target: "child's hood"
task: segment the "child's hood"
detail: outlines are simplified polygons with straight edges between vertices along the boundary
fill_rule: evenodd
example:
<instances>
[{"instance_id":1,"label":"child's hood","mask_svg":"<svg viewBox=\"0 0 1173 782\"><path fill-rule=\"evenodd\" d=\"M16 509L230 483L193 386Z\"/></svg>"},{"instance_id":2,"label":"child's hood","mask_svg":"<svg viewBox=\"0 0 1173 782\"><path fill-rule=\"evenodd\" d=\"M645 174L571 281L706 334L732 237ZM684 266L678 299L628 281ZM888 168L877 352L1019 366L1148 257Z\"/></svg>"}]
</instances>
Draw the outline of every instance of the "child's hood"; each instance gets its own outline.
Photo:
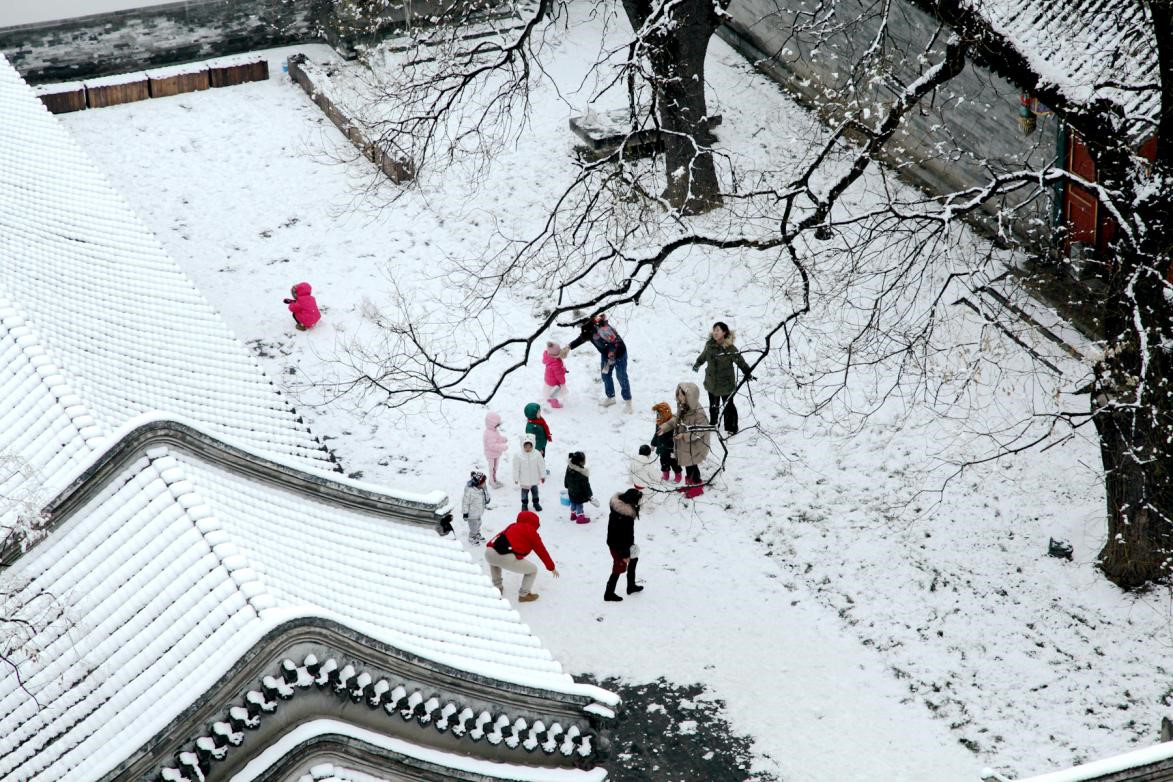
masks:
<instances>
[{"instance_id":1,"label":"child's hood","mask_svg":"<svg viewBox=\"0 0 1173 782\"><path fill-rule=\"evenodd\" d=\"M536 451L536 439L535 435L531 433L526 433L521 438L521 442L523 449L526 442L534 446Z\"/></svg>"},{"instance_id":2,"label":"child's hood","mask_svg":"<svg viewBox=\"0 0 1173 782\"><path fill-rule=\"evenodd\" d=\"M518 523L532 526L536 531L540 526L540 519L538 515L531 511L521 511L516 518L516 522Z\"/></svg>"},{"instance_id":3,"label":"child's hood","mask_svg":"<svg viewBox=\"0 0 1173 782\"><path fill-rule=\"evenodd\" d=\"M656 413L657 424L662 424L672 417L672 411L670 405L666 402L660 402L652 406L652 410Z\"/></svg>"},{"instance_id":4,"label":"child's hood","mask_svg":"<svg viewBox=\"0 0 1173 782\"><path fill-rule=\"evenodd\" d=\"M700 409L700 393L699 388L695 383L687 382L677 385L677 391L682 392L685 398L687 407L690 410Z\"/></svg>"},{"instance_id":5,"label":"child's hood","mask_svg":"<svg viewBox=\"0 0 1173 782\"><path fill-rule=\"evenodd\" d=\"M624 493L613 494L609 504L610 509L622 515L635 518L638 515L636 507L628 503L621 498Z\"/></svg>"},{"instance_id":6,"label":"child's hood","mask_svg":"<svg viewBox=\"0 0 1173 782\"><path fill-rule=\"evenodd\" d=\"M296 296L309 296L312 292L311 285L307 282L300 282L293 286L293 291Z\"/></svg>"},{"instance_id":7,"label":"child's hood","mask_svg":"<svg viewBox=\"0 0 1173 782\"><path fill-rule=\"evenodd\" d=\"M541 409L539 403L531 402L524 407L524 415L529 419L535 419L539 417L540 411Z\"/></svg>"},{"instance_id":8,"label":"child's hood","mask_svg":"<svg viewBox=\"0 0 1173 782\"><path fill-rule=\"evenodd\" d=\"M485 427L488 429L495 429L499 427L501 423L501 418L499 414L490 410L485 417Z\"/></svg>"}]
</instances>

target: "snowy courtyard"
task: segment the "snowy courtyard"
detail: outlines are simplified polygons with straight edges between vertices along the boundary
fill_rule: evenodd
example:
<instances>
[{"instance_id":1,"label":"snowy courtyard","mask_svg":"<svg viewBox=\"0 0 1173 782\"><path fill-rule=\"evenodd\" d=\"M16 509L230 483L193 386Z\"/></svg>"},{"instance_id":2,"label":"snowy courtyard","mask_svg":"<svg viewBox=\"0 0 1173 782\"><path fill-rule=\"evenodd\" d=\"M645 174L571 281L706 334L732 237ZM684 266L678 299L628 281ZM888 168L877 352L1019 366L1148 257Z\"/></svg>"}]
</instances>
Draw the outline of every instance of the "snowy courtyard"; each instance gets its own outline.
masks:
<instances>
[{"instance_id":1,"label":"snowy courtyard","mask_svg":"<svg viewBox=\"0 0 1173 782\"><path fill-rule=\"evenodd\" d=\"M540 530L562 577L538 574L538 602L517 605L514 575L506 574L505 597L569 673L644 685L662 678L675 685L704 685L703 700L721 701L732 733L752 739L753 771L790 782L972 780L986 767L1017 778L1155 743L1172 696L1164 661L1173 643L1167 590L1124 595L1093 567L1105 534L1099 446L1087 432L955 473L949 462L982 457L980 433L1027 409L1031 401L1003 389L1061 386L1055 376L1009 382L965 409L988 412L989 420L941 417L917 400L889 401L858 428L834 414L806 418L795 413L804 356L768 358L739 404L743 430L729 441L728 469L698 500L664 492L636 523L644 591L613 604L601 600L610 562L605 539L607 498L629 486L628 461L654 432L653 403L671 402L676 383L700 381L690 370L713 321L729 321L743 349L761 346L762 328L786 297L755 282L737 255L696 249L676 259L639 304L617 310L611 318L629 347L634 414L599 406L598 355L586 344L567 358L569 394L564 408L544 411L552 432ZM352 479L417 492L441 488L457 503L470 470L485 468L481 445L486 410L498 412L515 456L529 402L543 402L540 352L484 406L422 399L392 409L378 390L356 386L348 348L378 339L371 311L390 312L398 290L425 311L453 306L446 278L460 262L493 252L503 239L531 231L573 170L569 118L587 109L576 96L538 88L520 144L500 150L487 173L454 168L389 201L372 168L281 69L296 50L318 63L336 59L328 47L312 45L269 51L271 80L67 115L60 117L265 369ZM781 168L807 154L799 145L816 121L723 42L713 41L708 67L721 147ZM939 359L942 369L1034 367L1023 351L959 307L949 329L959 346ZM591 524L571 524L558 497L568 452L584 451L599 501ZM507 289L493 304L497 337L528 329L547 302L523 287ZM560 33L550 68L573 75L602 22L589 19ZM324 319L309 332L296 332L281 299L300 280L312 283ZM488 536L514 521L519 506L507 459L484 524ZM815 311L813 333L835 341L833 313ZM1051 538L1073 543L1073 561L1046 556ZM703 771L713 753L695 758L694 779L718 778ZM678 720L666 735L695 732L696 721ZM575 333L555 327L549 338L566 345Z\"/></svg>"}]
</instances>

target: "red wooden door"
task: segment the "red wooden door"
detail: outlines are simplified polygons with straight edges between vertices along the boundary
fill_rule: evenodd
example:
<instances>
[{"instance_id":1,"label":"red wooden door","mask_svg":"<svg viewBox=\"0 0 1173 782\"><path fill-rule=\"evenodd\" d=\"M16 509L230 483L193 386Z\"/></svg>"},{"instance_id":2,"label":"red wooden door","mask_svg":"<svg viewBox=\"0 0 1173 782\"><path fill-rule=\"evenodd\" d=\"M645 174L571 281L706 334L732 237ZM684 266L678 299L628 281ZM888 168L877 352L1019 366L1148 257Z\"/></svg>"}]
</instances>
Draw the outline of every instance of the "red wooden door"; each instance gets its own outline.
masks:
<instances>
[{"instance_id":1,"label":"red wooden door","mask_svg":"<svg viewBox=\"0 0 1173 782\"><path fill-rule=\"evenodd\" d=\"M1088 190L1073 183L1068 183L1065 188L1063 215L1068 229L1064 249L1065 255L1069 255L1071 242L1080 242L1090 247L1096 247L1098 235L1098 203L1096 197ZM1069 134L1067 169L1078 176L1090 182L1095 182L1095 170L1094 165L1085 145L1076 133Z\"/></svg>"}]
</instances>

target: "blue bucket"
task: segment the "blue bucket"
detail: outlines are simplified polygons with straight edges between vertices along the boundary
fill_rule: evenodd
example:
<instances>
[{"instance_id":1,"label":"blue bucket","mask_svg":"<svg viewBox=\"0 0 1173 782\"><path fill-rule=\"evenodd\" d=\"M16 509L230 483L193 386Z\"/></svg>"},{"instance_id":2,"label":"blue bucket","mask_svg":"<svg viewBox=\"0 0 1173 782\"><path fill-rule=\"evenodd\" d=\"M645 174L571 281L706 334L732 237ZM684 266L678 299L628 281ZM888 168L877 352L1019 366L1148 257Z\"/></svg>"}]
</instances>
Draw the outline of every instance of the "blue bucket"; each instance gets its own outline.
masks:
<instances>
[{"instance_id":1,"label":"blue bucket","mask_svg":"<svg viewBox=\"0 0 1173 782\"><path fill-rule=\"evenodd\" d=\"M564 506L569 507L571 503L569 499L567 490L563 489L560 493L560 503Z\"/></svg>"}]
</instances>

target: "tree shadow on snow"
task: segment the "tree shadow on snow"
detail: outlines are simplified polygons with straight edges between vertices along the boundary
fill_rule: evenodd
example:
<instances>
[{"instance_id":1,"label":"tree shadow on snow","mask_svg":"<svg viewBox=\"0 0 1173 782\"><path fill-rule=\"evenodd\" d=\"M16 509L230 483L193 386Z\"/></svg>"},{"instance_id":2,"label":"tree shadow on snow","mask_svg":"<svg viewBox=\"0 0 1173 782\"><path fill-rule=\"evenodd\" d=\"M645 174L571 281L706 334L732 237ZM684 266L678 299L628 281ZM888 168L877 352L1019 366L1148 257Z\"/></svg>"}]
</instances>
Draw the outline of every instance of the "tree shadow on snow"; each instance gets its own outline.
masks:
<instances>
[{"instance_id":1,"label":"tree shadow on snow","mask_svg":"<svg viewBox=\"0 0 1173 782\"><path fill-rule=\"evenodd\" d=\"M767 772L752 773L752 738L735 735L723 715L724 702L705 697L705 688L702 684L676 685L662 678L650 683L633 684L614 678L597 680L587 675L577 675L576 679L588 681L619 694L623 701L623 709L610 733L612 744L611 757L607 764L609 782L776 782L779 778Z\"/></svg>"}]
</instances>

